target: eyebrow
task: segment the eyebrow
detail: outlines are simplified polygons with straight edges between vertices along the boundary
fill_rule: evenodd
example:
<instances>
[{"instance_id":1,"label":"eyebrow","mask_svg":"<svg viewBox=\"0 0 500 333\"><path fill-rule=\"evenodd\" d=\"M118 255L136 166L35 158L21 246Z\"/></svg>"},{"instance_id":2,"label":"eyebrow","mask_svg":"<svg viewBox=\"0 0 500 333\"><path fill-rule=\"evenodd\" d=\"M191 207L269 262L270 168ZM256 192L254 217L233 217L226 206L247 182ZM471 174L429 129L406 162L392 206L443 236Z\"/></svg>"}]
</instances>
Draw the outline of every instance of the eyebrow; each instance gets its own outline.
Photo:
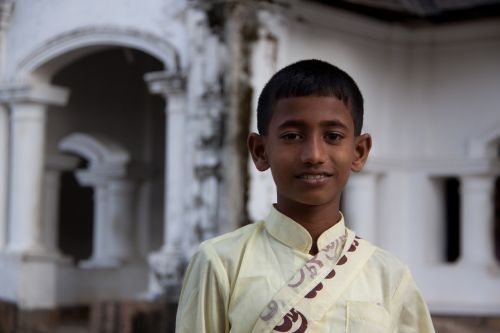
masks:
<instances>
[{"instance_id":1,"label":"eyebrow","mask_svg":"<svg viewBox=\"0 0 500 333\"><path fill-rule=\"evenodd\" d=\"M289 119L291 120L287 120L282 123L276 128L281 129L292 127L302 127L306 126L306 122L301 120L293 119ZM338 120L332 119L333 120L329 120L321 121L320 124L321 127L334 127L341 128L347 130L348 128L349 127L342 122Z\"/></svg>"}]
</instances>

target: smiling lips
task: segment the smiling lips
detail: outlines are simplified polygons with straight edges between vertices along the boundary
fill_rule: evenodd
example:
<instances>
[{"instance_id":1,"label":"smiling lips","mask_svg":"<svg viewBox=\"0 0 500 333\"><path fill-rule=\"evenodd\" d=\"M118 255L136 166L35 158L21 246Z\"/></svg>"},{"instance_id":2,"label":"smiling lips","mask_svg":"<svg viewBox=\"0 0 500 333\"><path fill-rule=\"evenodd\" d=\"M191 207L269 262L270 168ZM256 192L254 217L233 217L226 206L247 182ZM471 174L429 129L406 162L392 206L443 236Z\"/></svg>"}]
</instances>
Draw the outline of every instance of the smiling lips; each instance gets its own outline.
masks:
<instances>
[{"instance_id":1,"label":"smiling lips","mask_svg":"<svg viewBox=\"0 0 500 333\"><path fill-rule=\"evenodd\" d=\"M315 185L320 185L328 181L328 180L331 176L331 174L325 173L315 173L313 174L305 173L297 176L295 177L302 181L308 184Z\"/></svg>"}]
</instances>

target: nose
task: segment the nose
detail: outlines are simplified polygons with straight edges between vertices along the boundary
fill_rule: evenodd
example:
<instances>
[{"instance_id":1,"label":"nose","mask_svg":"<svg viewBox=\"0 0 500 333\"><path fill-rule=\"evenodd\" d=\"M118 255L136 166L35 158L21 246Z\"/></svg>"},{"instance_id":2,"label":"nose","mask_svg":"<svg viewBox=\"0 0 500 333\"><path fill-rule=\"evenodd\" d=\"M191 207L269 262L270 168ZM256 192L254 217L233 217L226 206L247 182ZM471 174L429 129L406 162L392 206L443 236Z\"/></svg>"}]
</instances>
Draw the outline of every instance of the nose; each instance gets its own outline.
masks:
<instances>
[{"instance_id":1,"label":"nose","mask_svg":"<svg viewBox=\"0 0 500 333\"><path fill-rule=\"evenodd\" d=\"M308 164L315 165L324 163L326 158L325 142L321 138L314 136L310 136L304 143L302 148L301 157L302 162Z\"/></svg>"}]
</instances>

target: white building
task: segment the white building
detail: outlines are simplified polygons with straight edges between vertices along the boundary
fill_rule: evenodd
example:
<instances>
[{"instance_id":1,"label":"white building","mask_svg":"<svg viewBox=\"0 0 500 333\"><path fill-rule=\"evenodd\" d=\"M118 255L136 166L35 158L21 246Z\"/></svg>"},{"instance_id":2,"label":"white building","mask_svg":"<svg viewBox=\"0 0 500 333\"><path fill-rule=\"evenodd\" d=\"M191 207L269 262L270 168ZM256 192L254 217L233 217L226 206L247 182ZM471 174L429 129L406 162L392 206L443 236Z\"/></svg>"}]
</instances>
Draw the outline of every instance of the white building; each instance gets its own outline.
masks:
<instances>
[{"instance_id":1,"label":"white building","mask_svg":"<svg viewBox=\"0 0 500 333\"><path fill-rule=\"evenodd\" d=\"M270 174L259 174L249 166L244 142L248 131L254 128L255 101L266 80L279 68L302 58L321 58L337 65L353 75L365 96L365 129L374 137L374 147L365 172L352 176L345 196L344 209L350 224L359 234L400 255L410 266L434 314L500 316L500 274L498 252L500 236L493 237L493 230L500 230L498 210L500 206L500 19L494 18L427 25L402 24L370 18L312 1L212 1L166 0L134 1L21 0L0 2L0 300L17 305L20 310L54 309L106 300L152 299L164 293L174 301L186 262L200 240L231 230L247 221L247 212L253 220L264 216L275 198Z\"/></svg>"}]
</instances>

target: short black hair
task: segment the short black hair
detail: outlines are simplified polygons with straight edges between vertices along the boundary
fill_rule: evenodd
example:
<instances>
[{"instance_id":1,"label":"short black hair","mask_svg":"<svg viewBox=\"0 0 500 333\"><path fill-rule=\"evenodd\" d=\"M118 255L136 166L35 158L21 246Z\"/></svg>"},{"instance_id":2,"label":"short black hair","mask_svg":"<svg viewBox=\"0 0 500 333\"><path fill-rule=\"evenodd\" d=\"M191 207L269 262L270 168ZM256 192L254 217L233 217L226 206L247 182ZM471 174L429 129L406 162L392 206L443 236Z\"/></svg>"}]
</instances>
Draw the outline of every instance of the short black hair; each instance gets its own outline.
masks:
<instances>
[{"instance_id":1,"label":"short black hair","mask_svg":"<svg viewBox=\"0 0 500 333\"><path fill-rule=\"evenodd\" d=\"M311 96L336 97L341 101L350 109L354 124L355 134L356 136L360 135L363 123L363 97L355 81L346 72L327 62L314 59L302 60L284 67L272 76L263 89L258 100L257 113L257 126L260 135L267 135L269 125L272 115L273 109L278 101L285 98Z\"/></svg>"}]
</instances>

